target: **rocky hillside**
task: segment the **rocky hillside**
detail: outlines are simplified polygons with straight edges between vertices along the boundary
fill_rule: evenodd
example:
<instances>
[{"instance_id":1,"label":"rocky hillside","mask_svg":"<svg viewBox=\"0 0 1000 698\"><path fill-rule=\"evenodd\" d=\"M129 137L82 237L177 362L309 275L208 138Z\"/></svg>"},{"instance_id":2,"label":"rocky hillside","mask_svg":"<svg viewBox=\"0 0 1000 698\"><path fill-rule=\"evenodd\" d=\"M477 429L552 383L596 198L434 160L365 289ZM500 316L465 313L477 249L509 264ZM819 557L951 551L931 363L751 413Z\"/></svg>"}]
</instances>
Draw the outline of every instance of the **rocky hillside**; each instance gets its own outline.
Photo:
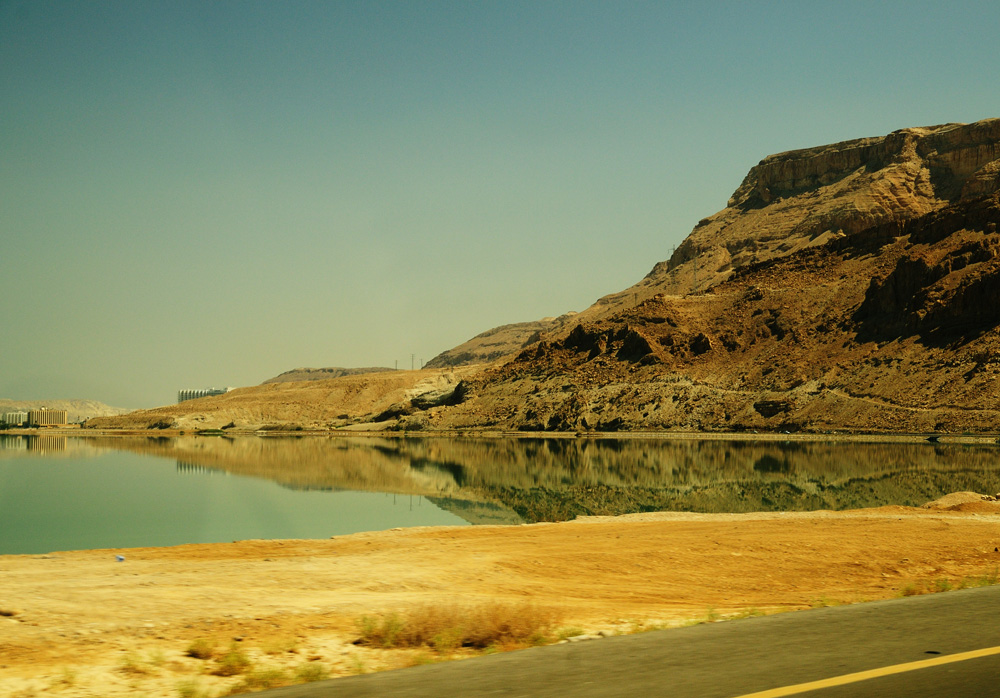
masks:
<instances>
[{"instance_id":1,"label":"rocky hillside","mask_svg":"<svg viewBox=\"0 0 1000 698\"><path fill-rule=\"evenodd\" d=\"M722 211L701 220L668 260L656 264L646 277L632 287L604 297L579 314L494 328L434 359L435 366L467 364L500 359L505 348L509 356L539 339L568 332L579 322L605 318L659 294L680 295L707 291L732 276L736 269L791 254L882 225L911 219L941 209L956 201L989 196L996 192L1000 167L998 118L967 125L959 124L903 129L883 137L859 139L768 156L752 168ZM465 350L498 333L506 340L489 353Z\"/></svg>"},{"instance_id":2,"label":"rocky hillside","mask_svg":"<svg viewBox=\"0 0 1000 698\"><path fill-rule=\"evenodd\" d=\"M774 430L783 431L1000 432L1000 331L1000 118L975 123L904 129L891 134L769 156L751 169L725 209L700 221L670 259L659 263L635 286L604 298L577 315L497 328L434 360L445 366L494 360L477 368L320 380L300 418L314 425L336 427L373 423L394 428L479 428L576 431L661 430ZM293 421L303 389L270 385L192 403L169 408L169 424L195 423L191 414L208 415L201 423L235 421L236 408L247 426L272 420Z\"/></svg>"},{"instance_id":3,"label":"rocky hillside","mask_svg":"<svg viewBox=\"0 0 1000 698\"><path fill-rule=\"evenodd\" d=\"M263 381L262 385L275 383L324 380L348 376L389 371L394 369L385 367L350 368L333 367L326 368L297 368L283 373Z\"/></svg>"},{"instance_id":4,"label":"rocky hillside","mask_svg":"<svg viewBox=\"0 0 1000 698\"><path fill-rule=\"evenodd\" d=\"M558 317L548 317L535 321L504 325L483 332L464 343L454 348L441 353L426 364L425 368L443 368L488 363L511 356L527 346L540 340L544 334L555 332L572 323L576 313L570 312Z\"/></svg>"},{"instance_id":5,"label":"rocky hillside","mask_svg":"<svg viewBox=\"0 0 1000 698\"><path fill-rule=\"evenodd\" d=\"M885 136L769 156L751 170L724 210L701 221L669 261L657 265L639 284L578 314L573 328L541 338L504 365L486 372L469 387L469 398L448 415L451 425L482 424L542 430L610 430L647 428L938 431L998 431L1000 427L996 398L1000 369L1000 234L1000 118L976 123L901 130Z\"/></svg>"},{"instance_id":6,"label":"rocky hillside","mask_svg":"<svg viewBox=\"0 0 1000 698\"><path fill-rule=\"evenodd\" d=\"M205 397L147 410L141 410L118 416L93 418L84 423L87 428L112 429L232 429L236 431L291 431L354 428L372 430L430 426L429 419L463 398L463 380L477 371L467 367L454 370L383 371L318 380L269 383L265 385L234 389L222 395Z\"/></svg>"}]
</instances>

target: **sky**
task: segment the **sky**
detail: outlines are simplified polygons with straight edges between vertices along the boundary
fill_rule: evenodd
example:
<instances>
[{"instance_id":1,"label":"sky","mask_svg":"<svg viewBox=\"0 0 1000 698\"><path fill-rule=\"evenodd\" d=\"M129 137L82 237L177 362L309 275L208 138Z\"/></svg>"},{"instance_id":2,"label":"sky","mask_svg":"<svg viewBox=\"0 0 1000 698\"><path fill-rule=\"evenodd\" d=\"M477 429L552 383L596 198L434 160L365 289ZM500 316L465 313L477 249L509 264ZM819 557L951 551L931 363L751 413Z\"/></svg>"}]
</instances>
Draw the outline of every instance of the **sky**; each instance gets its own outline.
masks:
<instances>
[{"instance_id":1,"label":"sky","mask_svg":"<svg viewBox=\"0 0 1000 698\"><path fill-rule=\"evenodd\" d=\"M1000 63L993 55L1000 29L1000 2L627 2L546 0L361 2L0 0L0 399L87 398L130 409L170 404L182 388L253 385L295 367L415 366L491 327L584 309L599 297L632 286L681 242L698 220L723 208L750 168L768 154L920 126L1000 117Z\"/></svg>"}]
</instances>

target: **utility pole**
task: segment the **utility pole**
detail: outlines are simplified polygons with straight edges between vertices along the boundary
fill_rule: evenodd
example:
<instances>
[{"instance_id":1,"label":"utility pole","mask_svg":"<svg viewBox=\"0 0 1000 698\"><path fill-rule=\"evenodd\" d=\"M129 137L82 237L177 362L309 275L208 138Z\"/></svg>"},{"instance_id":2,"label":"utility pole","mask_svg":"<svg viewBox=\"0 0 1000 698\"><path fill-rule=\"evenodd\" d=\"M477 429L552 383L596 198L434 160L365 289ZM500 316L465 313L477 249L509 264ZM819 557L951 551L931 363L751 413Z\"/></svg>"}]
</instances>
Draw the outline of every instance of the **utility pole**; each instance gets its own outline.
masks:
<instances>
[{"instance_id":1,"label":"utility pole","mask_svg":"<svg viewBox=\"0 0 1000 698\"><path fill-rule=\"evenodd\" d=\"M396 359L395 362L395 370L399 371L398 370L398 359Z\"/></svg>"},{"instance_id":2,"label":"utility pole","mask_svg":"<svg viewBox=\"0 0 1000 698\"><path fill-rule=\"evenodd\" d=\"M414 362L415 354L411 353L411 371L414 370Z\"/></svg>"}]
</instances>

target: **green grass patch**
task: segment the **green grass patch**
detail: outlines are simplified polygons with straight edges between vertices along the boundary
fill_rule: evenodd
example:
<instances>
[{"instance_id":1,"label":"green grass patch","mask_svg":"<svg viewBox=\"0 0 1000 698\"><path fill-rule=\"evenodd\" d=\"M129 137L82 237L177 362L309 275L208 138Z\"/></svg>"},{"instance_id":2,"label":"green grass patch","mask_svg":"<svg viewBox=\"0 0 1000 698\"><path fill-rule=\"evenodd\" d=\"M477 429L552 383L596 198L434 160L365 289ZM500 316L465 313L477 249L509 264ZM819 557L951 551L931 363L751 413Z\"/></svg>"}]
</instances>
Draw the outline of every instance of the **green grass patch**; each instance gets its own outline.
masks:
<instances>
[{"instance_id":1,"label":"green grass patch","mask_svg":"<svg viewBox=\"0 0 1000 698\"><path fill-rule=\"evenodd\" d=\"M582 628L574 626L559 627L555 634L556 640L565 640L571 637L574 637L586 634L586 631Z\"/></svg>"},{"instance_id":2,"label":"green grass patch","mask_svg":"<svg viewBox=\"0 0 1000 698\"><path fill-rule=\"evenodd\" d=\"M994 567L991 571L975 577L964 577L959 583L959 588L973 588L997 585L1000 581L1000 569Z\"/></svg>"}]
</instances>

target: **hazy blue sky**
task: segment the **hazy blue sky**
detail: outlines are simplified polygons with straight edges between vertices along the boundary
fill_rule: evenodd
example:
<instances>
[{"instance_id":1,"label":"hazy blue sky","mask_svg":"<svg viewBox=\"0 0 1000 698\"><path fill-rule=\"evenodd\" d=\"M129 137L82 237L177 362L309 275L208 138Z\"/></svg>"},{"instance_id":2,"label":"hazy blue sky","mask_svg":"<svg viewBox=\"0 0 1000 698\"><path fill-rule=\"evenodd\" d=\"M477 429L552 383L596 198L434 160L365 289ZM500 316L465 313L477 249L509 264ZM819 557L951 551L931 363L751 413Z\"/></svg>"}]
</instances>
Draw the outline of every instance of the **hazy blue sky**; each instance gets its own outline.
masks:
<instances>
[{"instance_id":1,"label":"hazy blue sky","mask_svg":"<svg viewBox=\"0 0 1000 698\"><path fill-rule=\"evenodd\" d=\"M410 353L425 360L492 326L577 310L640 279L705 216L721 209L751 166L770 153L917 126L1000 116L1000 2L979 2L416 2L61 2L0 0L0 397L17 399L92 398L131 408L171 403L178 388L252 384L298 366L410 365Z\"/></svg>"}]
</instances>

